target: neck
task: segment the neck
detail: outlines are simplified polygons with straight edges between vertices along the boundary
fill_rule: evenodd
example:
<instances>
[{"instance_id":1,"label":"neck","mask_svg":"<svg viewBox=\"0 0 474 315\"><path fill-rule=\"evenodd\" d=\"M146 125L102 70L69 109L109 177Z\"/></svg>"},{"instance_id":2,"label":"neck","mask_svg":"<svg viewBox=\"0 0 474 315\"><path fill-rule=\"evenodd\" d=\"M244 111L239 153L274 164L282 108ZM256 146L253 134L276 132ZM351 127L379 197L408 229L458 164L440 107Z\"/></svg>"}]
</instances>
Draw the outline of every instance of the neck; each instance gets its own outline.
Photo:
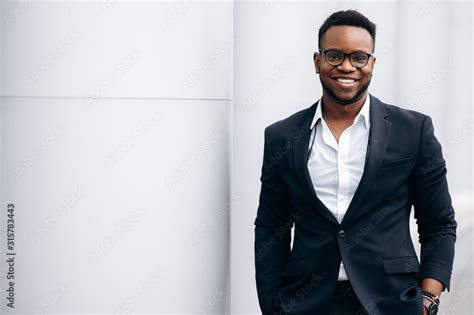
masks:
<instances>
[{"instance_id":1,"label":"neck","mask_svg":"<svg viewBox=\"0 0 474 315\"><path fill-rule=\"evenodd\" d=\"M365 102L365 101L368 94L367 91L364 95L354 102L349 104L342 105L336 102L335 100L325 93L323 93L322 100L322 105L321 109L323 114L328 118L333 121L353 121L357 115L360 111Z\"/></svg>"}]
</instances>

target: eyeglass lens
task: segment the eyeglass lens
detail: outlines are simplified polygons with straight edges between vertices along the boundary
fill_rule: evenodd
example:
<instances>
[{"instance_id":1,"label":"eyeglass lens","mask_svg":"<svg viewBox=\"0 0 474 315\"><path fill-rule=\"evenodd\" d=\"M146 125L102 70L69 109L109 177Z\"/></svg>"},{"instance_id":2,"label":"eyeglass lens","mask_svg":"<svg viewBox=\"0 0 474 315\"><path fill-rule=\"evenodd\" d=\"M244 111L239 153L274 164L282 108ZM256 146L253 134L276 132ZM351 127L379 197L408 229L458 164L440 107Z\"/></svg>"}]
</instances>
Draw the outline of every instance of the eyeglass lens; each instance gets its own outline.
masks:
<instances>
[{"instance_id":1,"label":"eyeglass lens","mask_svg":"<svg viewBox=\"0 0 474 315\"><path fill-rule=\"evenodd\" d=\"M350 63L355 67L362 67L366 65L368 63L369 57L368 55L362 52L355 52L349 55ZM337 51L332 51L330 50L326 52L326 59L329 64L336 66L342 64L343 61L345 56L344 53Z\"/></svg>"}]
</instances>

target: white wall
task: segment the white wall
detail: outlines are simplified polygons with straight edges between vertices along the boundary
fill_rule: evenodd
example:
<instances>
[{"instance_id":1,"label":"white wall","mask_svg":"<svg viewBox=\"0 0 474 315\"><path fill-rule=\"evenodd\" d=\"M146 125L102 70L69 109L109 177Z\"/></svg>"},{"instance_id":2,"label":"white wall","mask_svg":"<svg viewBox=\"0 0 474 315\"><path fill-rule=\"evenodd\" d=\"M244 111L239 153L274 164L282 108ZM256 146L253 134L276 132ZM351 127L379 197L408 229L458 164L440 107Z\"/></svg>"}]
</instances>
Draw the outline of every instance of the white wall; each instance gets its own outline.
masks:
<instances>
[{"instance_id":1,"label":"white wall","mask_svg":"<svg viewBox=\"0 0 474 315\"><path fill-rule=\"evenodd\" d=\"M472 235L474 226L471 211L474 205L472 197L472 149L474 120L472 114L472 3L456 1L386 1L382 2L342 1L264 1L240 1L235 4L234 95L234 135L232 191L239 201L233 209L231 217L232 227L232 314L259 314L253 257L254 225L260 188L260 176L263 154L263 131L266 126L312 105L321 95L320 81L314 70L312 55L317 49L318 29L325 19L335 11L349 8L358 9L377 24L376 66L369 92L386 102L421 111L431 116L447 162L449 184L459 225L451 292L443 295L440 314L470 314L473 294ZM418 245L416 226L412 221L412 236L414 244Z\"/></svg>"},{"instance_id":2,"label":"white wall","mask_svg":"<svg viewBox=\"0 0 474 315\"><path fill-rule=\"evenodd\" d=\"M14 311L5 306L6 264L0 264L2 294L0 313L193 313L226 313L229 281L230 143L231 127L233 11L231 2L168 2L2 1L1 39L2 55L1 126L1 163L4 171L1 177L1 231L2 257L5 257L6 203L15 203L16 303Z\"/></svg>"},{"instance_id":3,"label":"white wall","mask_svg":"<svg viewBox=\"0 0 474 315\"><path fill-rule=\"evenodd\" d=\"M472 297L472 187L472 57L472 5L467 2L419 1L362 2L358 1L153 1L4 1L0 2L0 164L1 231L6 231L6 203L16 205L16 313L144 313L212 313L259 314L254 276L253 241L263 149L263 127L311 105L321 94L320 82L313 70L312 54L317 48L317 30L325 18L338 9L358 8L378 25L376 53L378 58L370 92L385 101L431 114L448 163L448 178L459 224L452 292L443 295L441 314L468 314ZM6 265L0 263L0 278L5 279ZM1 304L0 313L14 313ZM0 287L4 293L8 283L2 280ZM0 243L5 244L5 232L1 232ZM412 221L413 239L417 242Z\"/></svg>"}]
</instances>

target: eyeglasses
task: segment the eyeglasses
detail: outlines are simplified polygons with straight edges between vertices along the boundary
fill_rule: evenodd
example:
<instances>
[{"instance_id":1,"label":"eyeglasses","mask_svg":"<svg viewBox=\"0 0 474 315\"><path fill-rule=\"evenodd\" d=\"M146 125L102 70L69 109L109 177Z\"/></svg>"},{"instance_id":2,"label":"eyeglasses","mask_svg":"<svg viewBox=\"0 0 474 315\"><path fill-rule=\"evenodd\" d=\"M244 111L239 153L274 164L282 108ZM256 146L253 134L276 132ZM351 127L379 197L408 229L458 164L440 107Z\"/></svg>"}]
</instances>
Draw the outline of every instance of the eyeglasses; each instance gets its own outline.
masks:
<instances>
[{"instance_id":1,"label":"eyeglasses","mask_svg":"<svg viewBox=\"0 0 474 315\"><path fill-rule=\"evenodd\" d=\"M345 56L349 56L349 58L351 65L357 68L361 68L366 66L372 54L367 53L363 52L355 52L348 54L336 50L332 50L328 49L323 51L322 52L320 48L319 51L323 53L325 57L327 63L333 66L337 66L343 63Z\"/></svg>"}]
</instances>

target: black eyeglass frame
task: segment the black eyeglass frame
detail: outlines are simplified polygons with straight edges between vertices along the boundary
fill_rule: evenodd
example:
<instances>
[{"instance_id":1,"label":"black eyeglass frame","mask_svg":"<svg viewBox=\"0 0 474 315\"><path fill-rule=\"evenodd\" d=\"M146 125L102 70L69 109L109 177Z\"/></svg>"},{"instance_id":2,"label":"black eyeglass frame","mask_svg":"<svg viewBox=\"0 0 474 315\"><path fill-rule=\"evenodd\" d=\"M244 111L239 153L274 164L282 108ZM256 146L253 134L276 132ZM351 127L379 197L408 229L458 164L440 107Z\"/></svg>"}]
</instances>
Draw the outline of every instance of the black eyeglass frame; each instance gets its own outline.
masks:
<instances>
[{"instance_id":1,"label":"black eyeglass frame","mask_svg":"<svg viewBox=\"0 0 474 315\"><path fill-rule=\"evenodd\" d=\"M344 53L340 51L332 49L328 49L324 50L318 49L320 53L324 54L325 61L329 64L333 66L338 66L342 64L347 56L349 56L349 60L351 65L356 68L361 68L365 67L368 63L371 57L375 56L374 55L361 51L357 51L350 53ZM340 63L336 64L330 63L327 59L327 55L325 54L329 51L333 51L344 55ZM368 56L367 60L365 64L361 66L357 66L352 63L352 55L354 55L355 54L363 54Z\"/></svg>"}]
</instances>

